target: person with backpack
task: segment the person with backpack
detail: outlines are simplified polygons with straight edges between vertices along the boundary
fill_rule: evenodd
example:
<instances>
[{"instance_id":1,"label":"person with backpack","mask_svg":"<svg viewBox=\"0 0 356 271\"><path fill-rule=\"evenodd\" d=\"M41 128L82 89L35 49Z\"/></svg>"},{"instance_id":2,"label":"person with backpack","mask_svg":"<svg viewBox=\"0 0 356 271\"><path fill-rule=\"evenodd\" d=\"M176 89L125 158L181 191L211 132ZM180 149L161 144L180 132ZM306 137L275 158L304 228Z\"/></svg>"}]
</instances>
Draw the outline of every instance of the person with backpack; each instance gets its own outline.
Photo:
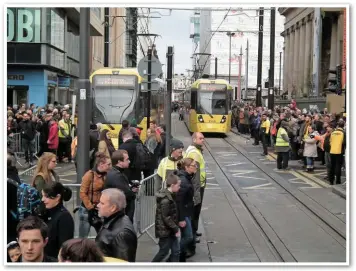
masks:
<instances>
[{"instance_id":1,"label":"person with backpack","mask_svg":"<svg viewBox=\"0 0 356 271\"><path fill-rule=\"evenodd\" d=\"M150 163L151 161L147 161L147 156L145 150L148 150L147 149L141 142L136 139L133 138L133 134L129 131L125 131L122 135L123 139L123 142L119 147L120 150L125 150L127 151L129 156L129 160L131 161L130 166L126 171L126 176L128 176L129 180L132 181L137 180L141 180L141 176L143 168L145 165L145 163Z\"/></svg>"},{"instance_id":2,"label":"person with backpack","mask_svg":"<svg viewBox=\"0 0 356 271\"><path fill-rule=\"evenodd\" d=\"M53 182L59 182L59 177L54 170L57 164L57 158L55 154L47 152L45 152L40 158L38 161L35 173L32 180L32 186L36 188L40 194L45 185L50 183Z\"/></svg>"},{"instance_id":3,"label":"person with backpack","mask_svg":"<svg viewBox=\"0 0 356 271\"><path fill-rule=\"evenodd\" d=\"M42 200L48 213L48 220L44 222L46 223L49 229L48 243L45 248L45 254L51 257L57 258L59 251L61 247L64 242L73 238L74 236L74 222L73 218L66 208L63 205L63 201L69 201L72 195L72 191L59 182L55 182L46 185L42 191Z\"/></svg>"},{"instance_id":4,"label":"person with backpack","mask_svg":"<svg viewBox=\"0 0 356 271\"><path fill-rule=\"evenodd\" d=\"M15 158L12 154L8 153L7 156L7 176L8 180L7 185L7 243L11 242L16 240L17 235L16 231L16 227L18 223L17 214L17 195L18 187L21 183L16 166L16 162Z\"/></svg>"},{"instance_id":5,"label":"person with backpack","mask_svg":"<svg viewBox=\"0 0 356 271\"><path fill-rule=\"evenodd\" d=\"M79 208L79 238L86 238L89 234L92 225L95 229L97 233L101 226L101 224L96 207L99 202L106 178L107 173L111 168L111 160L108 156L103 153L98 152L96 155L95 167L87 171L82 178L82 181L80 189L80 198L82 202Z\"/></svg>"}]
</instances>

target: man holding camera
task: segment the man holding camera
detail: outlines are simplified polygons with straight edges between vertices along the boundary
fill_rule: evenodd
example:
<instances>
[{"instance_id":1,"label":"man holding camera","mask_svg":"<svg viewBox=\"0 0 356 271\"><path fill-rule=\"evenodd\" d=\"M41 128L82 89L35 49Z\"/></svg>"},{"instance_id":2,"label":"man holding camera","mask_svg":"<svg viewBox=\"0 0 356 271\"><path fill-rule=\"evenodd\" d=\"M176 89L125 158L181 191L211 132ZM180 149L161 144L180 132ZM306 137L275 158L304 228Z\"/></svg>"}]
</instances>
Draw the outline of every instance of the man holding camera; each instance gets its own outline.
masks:
<instances>
[{"instance_id":1,"label":"man holding camera","mask_svg":"<svg viewBox=\"0 0 356 271\"><path fill-rule=\"evenodd\" d=\"M130 163L128 152L125 150L116 150L111 157L113 166L111 170L108 172L106 180L104 185L104 189L112 188L116 188L122 190L125 195L127 204L125 209L125 213L130 219L132 223L133 221L134 214L135 208L135 202L136 194L134 194L138 192L138 185L130 183L129 178L124 174L124 169L128 168Z\"/></svg>"}]
</instances>

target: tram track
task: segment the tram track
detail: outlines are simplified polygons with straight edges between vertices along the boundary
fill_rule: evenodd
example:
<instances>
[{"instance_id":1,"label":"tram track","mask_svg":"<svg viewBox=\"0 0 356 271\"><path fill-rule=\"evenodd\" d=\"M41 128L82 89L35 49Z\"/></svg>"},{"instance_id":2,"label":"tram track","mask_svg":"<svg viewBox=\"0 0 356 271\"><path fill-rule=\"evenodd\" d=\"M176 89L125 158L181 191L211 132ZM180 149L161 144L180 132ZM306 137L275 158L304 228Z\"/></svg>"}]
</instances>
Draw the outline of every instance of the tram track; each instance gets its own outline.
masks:
<instances>
[{"instance_id":1,"label":"tram track","mask_svg":"<svg viewBox=\"0 0 356 271\"><path fill-rule=\"evenodd\" d=\"M248 152L233 142L230 137L216 139L206 138L205 148L208 152L212 160L229 183L232 189L235 193L238 199L248 212L272 249L277 261L288 262L299 262L298 257L296 257L291 249L285 243L283 239L274 228L268 220L250 198L248 192L242 188L230 177L222 163L221 159L215 154L211 144L213 140L219 140L218 144L220 149L228 150L232 158L234 153L241 156L249 163L270 180L274 188L278 188L280 194L281 194L290 201L314 223L330 236L331 241L336 241L341 247L345 248L345 261L346 259L346 227L345 223L318 203L298 189L290 184L275 172L271 172L270 168L255 159L251 158Z\"/></svg>"}]
</instances>

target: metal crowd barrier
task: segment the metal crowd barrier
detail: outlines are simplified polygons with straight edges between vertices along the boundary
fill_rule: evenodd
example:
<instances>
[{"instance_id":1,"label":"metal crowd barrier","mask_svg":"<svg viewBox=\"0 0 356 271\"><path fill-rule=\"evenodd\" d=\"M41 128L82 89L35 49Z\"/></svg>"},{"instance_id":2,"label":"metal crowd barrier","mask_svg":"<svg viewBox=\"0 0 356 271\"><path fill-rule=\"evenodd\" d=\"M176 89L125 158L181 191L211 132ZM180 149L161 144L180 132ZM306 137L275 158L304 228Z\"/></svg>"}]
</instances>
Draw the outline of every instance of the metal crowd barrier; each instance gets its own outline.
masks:
<instances>
[{"instance_id":1,"label":"metal crowd barrier","mask_svg":"<svg viewBox=\"0 0 356 271\"><path fill-rule=\"evenodd\" d=\"M145 233L157 244L156 240L149 231L155 224L156 200L155 193L158 189L156 187L156 179L157 173L156 173L140 181L140 187L136 197L135 203L134 226L139 238ZM64 203L64 205L72 215L74 219L77 214L78 218L74 221L80 221L79 216L79 212L74 213L75 208L77 208L80 201L79 196L79 191L81 184L73 184L63 183L64 186L69 187L72 191L72 197L70 201ZM95 236L91 236L87 237L95 239ZM76 232L80 225L76 226ZM77 238L79 234L75 234L75 238Z\"/></svg>"},{"instance_id":2,"label":"metal crowd barrier","mask_svg":"<svg viewBox=\"0 0 356 271\"><path fill-rule=\"evenodd\" d=\"M20 163L19 158L24 158L24 154L25 156L22 146L22 142L21 133L14 133L13 135L8 137L8 140L10 144L10 148L13 150L17 163L22 167L24 166ZM40 148L40 133L36 133L35 139L34 154L35 155L39 152Z\"/></svg>"},{"instance_id":3,"label":"metal crowd barrier","mask_svg":"<svg viewBox=\"0 0 356 271\"><path fill-rule=\"evenodd\" d=\"M156 184L156 179L157 173L154 174L140 181L140 188L138 193L136 197L135 206L135 213L134 217L135 227L139 237L146 233L153 241L157 243L155 238L150 234L149 229L155 225L155 221L156 203L155 192L158 191Z\"/></svg>"}]
</instances>

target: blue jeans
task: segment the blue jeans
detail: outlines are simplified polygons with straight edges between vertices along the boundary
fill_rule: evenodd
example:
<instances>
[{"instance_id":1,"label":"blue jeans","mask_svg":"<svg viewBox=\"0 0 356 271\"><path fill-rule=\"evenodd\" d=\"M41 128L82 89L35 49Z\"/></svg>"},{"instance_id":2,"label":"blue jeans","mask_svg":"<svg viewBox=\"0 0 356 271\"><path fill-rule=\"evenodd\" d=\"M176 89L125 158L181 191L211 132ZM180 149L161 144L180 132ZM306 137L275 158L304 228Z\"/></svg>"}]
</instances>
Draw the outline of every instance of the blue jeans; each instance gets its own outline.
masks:
<instances>
[{"instance_id":1,"label":"blue jeans","mask_svg":"<svg viewBox=\"0 0 356 271\"><path fill-rule=\"evenodd\" d=\"M159 250L152 261L153 262L161 262L165 259L171 249L171 254L169 258L169 262L179 262L179 257L180 253L179 246L179 241L177 237L175 236L168 236L170 237L160 238L159 241Z\"/></svg>"},{"instance_id":2,"label":"blue jeans","mask_svg":"<svg viewBox=\"0 0 356 271\"><path fill-rule=\"evenodd\" d=\"M81 205L78 211L79 213L79 238L87 238L89 234L91 226L88 221L88 212L86 208L82 206Z\"/></svg>"},{"instance_id":3,"label":"blue jeans","mask_svg":"<svg viewBox=\"0 0 356 271\"><path fill-rule=\"evenodd\" d=\"M307 167L308 168L312 168L310 169L314 168L314 158L312 157L306 157Z\"/></svg>"},{"instance_id":4,"label":"blue jeans","mask_svg":"<svg viewBox=\"0 0 356 271\"><path fill-rule=\"evenodd\" d=\"M180 249L181 253L184 253L186 251L187 247L193 240L193 233L191 221L191 218L187 217L185 217L186 226L184 228L180 228L181 230L181 236Z\"/></svg>"}]
</instances>

